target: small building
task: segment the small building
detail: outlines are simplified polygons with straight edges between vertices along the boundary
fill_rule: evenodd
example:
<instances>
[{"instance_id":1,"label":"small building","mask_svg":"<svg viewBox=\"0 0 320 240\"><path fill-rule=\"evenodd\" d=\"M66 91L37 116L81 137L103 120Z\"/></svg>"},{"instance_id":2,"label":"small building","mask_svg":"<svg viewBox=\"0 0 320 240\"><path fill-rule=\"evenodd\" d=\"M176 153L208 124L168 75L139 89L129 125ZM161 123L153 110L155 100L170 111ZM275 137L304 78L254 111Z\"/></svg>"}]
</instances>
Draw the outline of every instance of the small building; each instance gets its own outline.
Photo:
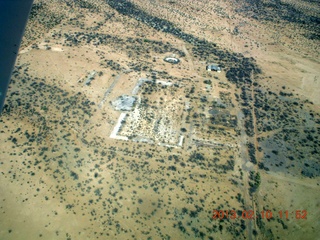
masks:
<instances>
[{"instance_id":1,"label":"small building","mask_svg":"<svg viewBox=\"0 0 320 240\"><path fill-rule=\"evenodd\" d=\"M216 64L209 64L211 65L207 65L206 70L208 71L212 71L221 72L221 68Z\"/></svg>"},{"instance_id":2,"label":"small building","mask_svg":"<svg viewBox=\"0 0 320 240\"><path fill-rule=\"evenodd\" d=\"M168 62L172 64L177 64L181 61L177 58L175 57L166 57L165 56L164 61Z\"/></svg>"}]
</instances>

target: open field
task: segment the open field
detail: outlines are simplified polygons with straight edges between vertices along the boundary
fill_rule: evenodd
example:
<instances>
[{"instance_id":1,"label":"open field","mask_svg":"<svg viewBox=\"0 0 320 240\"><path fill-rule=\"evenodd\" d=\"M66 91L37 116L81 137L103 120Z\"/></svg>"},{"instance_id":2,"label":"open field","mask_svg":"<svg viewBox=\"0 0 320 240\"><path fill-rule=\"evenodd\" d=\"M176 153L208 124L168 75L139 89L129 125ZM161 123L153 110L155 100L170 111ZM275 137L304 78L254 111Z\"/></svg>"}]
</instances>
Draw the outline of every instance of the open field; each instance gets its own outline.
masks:
<instances>
[{"instance_id":1,"label":"open field","mask_svg":"<svg viewBox=\"0 0 320 240\"><path fill-rule=\"evenodd\" d=\"M319 210L320 172L320 100L319 25L320 9L316 2L292 0L263 1L161 0L108 0L50 1L36 0L33 7L14 71L4 110L0 119L0 239L264 239L316 239L320 234ZM213 219L213 210L234 211L238 217L234 219L230 215L222 219ZM223 69L220 73L206 71L206 65L216 63ZM180 59L177 64L164 61L165 57ZM249 220L246 211L253 210L255 215Z\"/></svg>"}]
</instances>

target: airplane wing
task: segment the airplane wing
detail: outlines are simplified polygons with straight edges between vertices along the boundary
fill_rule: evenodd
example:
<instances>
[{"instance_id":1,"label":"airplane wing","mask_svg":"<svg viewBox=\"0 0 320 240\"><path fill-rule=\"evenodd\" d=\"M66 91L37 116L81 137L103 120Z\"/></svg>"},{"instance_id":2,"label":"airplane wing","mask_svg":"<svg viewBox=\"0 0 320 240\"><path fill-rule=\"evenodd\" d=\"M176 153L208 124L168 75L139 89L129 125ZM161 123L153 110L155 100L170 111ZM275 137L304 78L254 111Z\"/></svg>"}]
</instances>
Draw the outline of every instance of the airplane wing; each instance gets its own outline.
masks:
<instances>
[{"instance_id":1,"label":"airplane wing","mask_svg":"<svg viewBox=\"0 0 320 240\"><path fill-rule=\"evenodd\" d=\"M0 114L4 105L5 99L6 94L18 52L28 18L28 16L32 6L33 0L0 0Z\"/></svg>"}]
</instances>

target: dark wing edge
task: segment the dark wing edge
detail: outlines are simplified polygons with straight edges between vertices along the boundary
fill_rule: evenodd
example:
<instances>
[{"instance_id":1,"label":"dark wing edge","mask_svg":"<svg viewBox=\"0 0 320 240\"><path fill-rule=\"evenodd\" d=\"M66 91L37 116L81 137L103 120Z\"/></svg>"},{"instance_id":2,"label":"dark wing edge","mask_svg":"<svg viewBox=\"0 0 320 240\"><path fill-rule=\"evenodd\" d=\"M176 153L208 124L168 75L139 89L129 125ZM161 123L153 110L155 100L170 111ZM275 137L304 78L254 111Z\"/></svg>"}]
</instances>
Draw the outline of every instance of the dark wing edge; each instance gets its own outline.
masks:
<instances>
[{"instance_id":1,"label":"dark wing edge","mask_svg":"<svg viewBox=\"0 0 320 240\"><path fill-rule=\"evenodd\" d=\"M0 0L0 115L4 105L5 99L12 73L19 50L21 42L33 2L33 0Z\"/></svg>"}]
</instances>

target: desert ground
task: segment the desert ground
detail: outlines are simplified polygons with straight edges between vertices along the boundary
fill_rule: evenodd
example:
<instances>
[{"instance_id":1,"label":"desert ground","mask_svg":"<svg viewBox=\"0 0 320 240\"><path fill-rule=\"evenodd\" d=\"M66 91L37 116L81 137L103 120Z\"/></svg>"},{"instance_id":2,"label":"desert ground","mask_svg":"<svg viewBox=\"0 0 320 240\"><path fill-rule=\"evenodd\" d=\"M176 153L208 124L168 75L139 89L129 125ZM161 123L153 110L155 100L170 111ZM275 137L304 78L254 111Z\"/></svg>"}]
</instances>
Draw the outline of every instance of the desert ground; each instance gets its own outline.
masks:
<instances>
[{"instance_id":1,"label":"desert ground","mask_svg":"<svg viewBox=\"0 0 320 240\"><path fill-rule=\"evenodd\" d=\"M317 1L281 0L274 1L170 0L78 0L35 0L13 74L4 109L0 117L0 239L235 239L317 239L320 235L320 199L320 100L319 25L320 9ZM206 66L218 63L222 72L207 71ZM165 58L179 59L176 63L169 63ZM230 214L222 217L222 212ZM217 218L215 210L220 212Z\"/></svg>"}]
</instances>

